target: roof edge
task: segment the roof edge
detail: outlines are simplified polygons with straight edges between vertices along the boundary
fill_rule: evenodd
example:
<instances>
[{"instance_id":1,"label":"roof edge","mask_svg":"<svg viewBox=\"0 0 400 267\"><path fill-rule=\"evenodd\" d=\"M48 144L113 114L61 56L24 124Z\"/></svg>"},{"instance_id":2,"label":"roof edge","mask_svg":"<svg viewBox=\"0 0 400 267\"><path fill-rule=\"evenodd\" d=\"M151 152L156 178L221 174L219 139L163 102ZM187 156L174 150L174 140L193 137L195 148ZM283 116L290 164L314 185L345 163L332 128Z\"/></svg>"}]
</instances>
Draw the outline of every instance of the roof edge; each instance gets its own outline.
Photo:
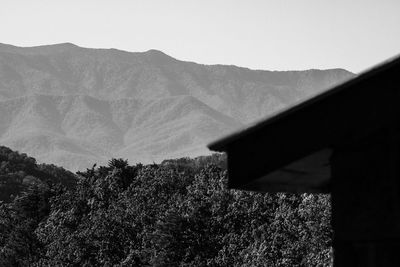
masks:
<instances>
[{"instance_id":1,"label":"roof edge","mask_svg":"<svg viewBox=\"0 0 400 267\"><path fill-rule=\"evenodd\" d=\"M228 135L225 137L210 143L207 147L211 150L221 152L226 151L229 144L236 141L242 137L256 131L261 128L290 115L291 114L303 108L328 97L333 94L335 94L359 82L378 74L395 65L400 64L400 53L362 72L355 77L338 84L327 90L310 97L306 100L296 103L293 105L278 111L248 126L243 129Z\"/></svg>"}]
</instances>

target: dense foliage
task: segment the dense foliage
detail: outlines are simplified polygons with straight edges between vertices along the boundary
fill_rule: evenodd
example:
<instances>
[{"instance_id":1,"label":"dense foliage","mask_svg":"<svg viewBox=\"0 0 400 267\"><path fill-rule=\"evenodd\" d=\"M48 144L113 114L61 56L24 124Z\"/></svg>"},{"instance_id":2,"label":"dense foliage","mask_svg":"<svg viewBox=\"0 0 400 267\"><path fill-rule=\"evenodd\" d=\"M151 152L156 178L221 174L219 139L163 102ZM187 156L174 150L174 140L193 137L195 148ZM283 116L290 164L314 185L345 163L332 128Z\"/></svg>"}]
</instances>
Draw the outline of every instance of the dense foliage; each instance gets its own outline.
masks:
<instances>
[{"instance_id":1,"label":"dense foliage","mask_svg":"<svg viewBox=\"0 0 400 267\"><path fill-rule=\"evenodd\" d=\"M22 191L27 189L31 185L43 185L50 183L60 183L68 187L73 186L76 182L76 176L72 173L60 167L55 166L51 164L38 164L34 158L30 157L23 153L19 153L1 145L0 147L0 201L8 202L12 200Z\"/></svg>"},{"instance_id":2,"label":"dense foliage","mask_svg":"<svg viewBox=\"0 0 400 267\"><path fill-rule=\"evenodd\" d=\"M132 166L122 159L112 159L108 165L90 169L78 174L79 178L75 187L67 188L56 183L32 184L10 203L1 203L0 208L0 266L215 266L331 266L331 254L330 201L327 195L312 195L266 194L226 190L226 175L224 155L214 155L195 159L168 160L160 164L144 165L139 164Z\"/></svg>"}]
</instances>

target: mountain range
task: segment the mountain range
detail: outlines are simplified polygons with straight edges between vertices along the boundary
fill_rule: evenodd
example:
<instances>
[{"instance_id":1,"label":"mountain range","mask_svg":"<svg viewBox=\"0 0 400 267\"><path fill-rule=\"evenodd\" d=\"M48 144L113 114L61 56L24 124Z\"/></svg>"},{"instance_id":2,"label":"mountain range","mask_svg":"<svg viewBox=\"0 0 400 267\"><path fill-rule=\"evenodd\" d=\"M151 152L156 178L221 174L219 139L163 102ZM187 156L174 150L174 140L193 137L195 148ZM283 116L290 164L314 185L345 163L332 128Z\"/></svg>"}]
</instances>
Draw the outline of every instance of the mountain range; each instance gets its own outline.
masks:
<instances>
[{"instance_id":1,"label":"mountain range","mask_svg":"<svg viewBox=\"0 0 400 267\"><path fill-rule=\"evenodd\" d=\"M130 163L141 162L158 162L164 159L209 154L205 144L284 108L307 98L355 75L343 69L292 71L277 71L255 70L229 65L205 65L178 60L157 50L150 50L146 52L128 52L115 49L98 49L84 48L68 43L33 47L18 47L0 43L0 144L34 156L38 161L57 164L73 171L89 168L95 163L103 164L113 157L129 159Z\"/></svg>"}]
</instances>

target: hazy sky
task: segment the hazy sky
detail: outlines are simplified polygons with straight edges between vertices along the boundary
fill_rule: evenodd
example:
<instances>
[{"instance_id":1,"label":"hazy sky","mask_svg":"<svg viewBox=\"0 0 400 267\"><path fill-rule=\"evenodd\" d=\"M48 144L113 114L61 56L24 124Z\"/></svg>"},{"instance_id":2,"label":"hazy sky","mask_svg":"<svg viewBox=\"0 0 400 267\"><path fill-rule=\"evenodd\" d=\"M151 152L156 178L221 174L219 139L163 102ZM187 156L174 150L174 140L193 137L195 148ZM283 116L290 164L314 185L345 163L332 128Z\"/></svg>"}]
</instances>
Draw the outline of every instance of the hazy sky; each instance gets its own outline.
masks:
<instances>
[{"instance_id":1,"label":"hazy sky","mask_svg":"<svg viewBox=\"0 0 400 267\"><path fill-rule=\"evenodd\" d=\"M280 70L319 68L323 69L340 67L355 72L362 70L400 53L400 0L277 0L196 0L85 0L2 0L0 8L0 42L21 46L32 46L65 42L71 42L84 47L114 48L131 51L145 51L151 49L158 49L178 59L192 61L205 64L232 64L257 69Z\"/></svg>"}]
</instances>

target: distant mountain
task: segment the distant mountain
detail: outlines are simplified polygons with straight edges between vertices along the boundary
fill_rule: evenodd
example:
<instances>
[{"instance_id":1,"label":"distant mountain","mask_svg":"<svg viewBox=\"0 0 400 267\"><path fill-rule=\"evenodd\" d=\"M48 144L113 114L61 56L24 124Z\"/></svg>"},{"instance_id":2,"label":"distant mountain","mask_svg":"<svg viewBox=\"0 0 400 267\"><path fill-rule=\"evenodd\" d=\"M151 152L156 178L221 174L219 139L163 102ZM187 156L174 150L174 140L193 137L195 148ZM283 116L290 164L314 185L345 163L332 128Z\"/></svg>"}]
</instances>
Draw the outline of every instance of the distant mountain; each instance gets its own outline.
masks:
<instances>
[{"instance_id":1,"label":"distant mountain","mask_svg":"<svg viewBox=\"0 0 400 267\"><path fill-rule=\"evenodd\" d=\"M114 49L88 49L67 43L63 44L24 48L0 44L0 143L17 150L29 153L40 161L54 163L71 170L83 169L96 162L103 163L112 157L126 157L133 163L139 161L143 162L160 161L167 158L202 155L209 153L205 146L207 142L312 95L353 76L350 72L342 69L295 71L266 71L220 65L204 65L177 60L157 50L138 53L127 52Z\"/></svg>"}]
</instances>

